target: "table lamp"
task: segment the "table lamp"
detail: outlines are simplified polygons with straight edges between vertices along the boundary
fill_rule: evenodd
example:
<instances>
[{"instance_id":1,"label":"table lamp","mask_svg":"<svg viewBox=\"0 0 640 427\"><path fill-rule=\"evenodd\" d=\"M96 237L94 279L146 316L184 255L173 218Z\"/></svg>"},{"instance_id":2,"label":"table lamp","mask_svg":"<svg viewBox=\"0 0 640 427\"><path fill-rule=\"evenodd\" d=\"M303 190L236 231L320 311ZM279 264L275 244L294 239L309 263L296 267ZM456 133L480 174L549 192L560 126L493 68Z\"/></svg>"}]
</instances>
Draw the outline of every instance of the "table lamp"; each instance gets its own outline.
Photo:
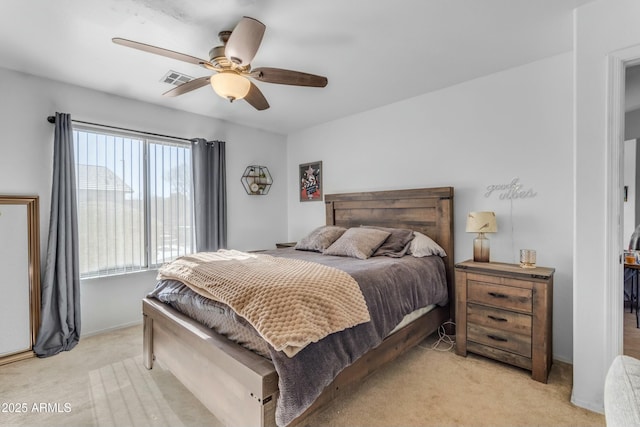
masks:
<instances>
[{"instance_id":1,"label":"table lamp","mask_svg":"<svg viewBox=\"0 0 640 427\"><path fill-rule=\"evenodd\" d=\"M473 260L476 262L489 262L490 256L490 250L489 239L484 235L487 233L497 232L497 224L495 214L494 212L470 212L467 217L466 232L474 232L479 234L474 240L473 248Z\"/></svg>"}]
</instances>

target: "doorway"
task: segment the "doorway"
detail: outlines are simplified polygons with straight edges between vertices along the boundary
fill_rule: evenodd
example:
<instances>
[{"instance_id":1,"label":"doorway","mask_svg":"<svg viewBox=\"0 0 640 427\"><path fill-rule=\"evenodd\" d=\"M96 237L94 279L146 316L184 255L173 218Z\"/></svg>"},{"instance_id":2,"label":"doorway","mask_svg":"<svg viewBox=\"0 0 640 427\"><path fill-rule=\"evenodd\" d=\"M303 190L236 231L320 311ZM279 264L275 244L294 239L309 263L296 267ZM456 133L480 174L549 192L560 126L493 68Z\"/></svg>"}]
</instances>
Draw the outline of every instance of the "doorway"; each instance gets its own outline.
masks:
<instances>
[{"instance_id":1,"label":"doorway","mask_svg":"<svg viewBox=\"0 0 640 427\"><path fill-rule=\"evenodd\" d=\"M626 66L625 73L624 104L624 113L625 119L624 124L623 162L623 194L622 225L623 233L622 238L623 248L626 249L633 231L640 222L640 211L638 177L638 156L640 152L637 148L637 140L640 136L640 65ZM640 280L640 271L625 267L624 272L624 287L625 300L630 300L624 305L623 320L623 354L640 359L640 329L637 324L638 296L637 284Z\"/></svg>"},{"instance_id":2,"label":"doorway","mask_svg":"<svg viewBox=\"0 0 640 427\"><path fill-rule=\"evenodd\" d=\"M610 286L606 287L604 306L605 314L605 342L605 363L610 364L616 356L623 354L624 330L624 281L623 250L628 243L627 238L623 238L624 153L623 149L625 129L625 90L626 70L636 66L640 66L640 45L611 53L608 58L608 76L607 105L608 117L606 129L607 136L606 155L607 160L606 205L606 224L605 249L606 255L605 276Z\"/></svg>"},{"instance_id":3,"label":"doorway","mask_svg":"<svg viewBox=\"0 0 640 427\"><path fill-rule=\"evenodd\" d=\"M607 283L604 302L605 352L605 362L608 366L618 355L623 354L624 330L624 275L623 250L628 243L627 239L623 237L624 154L623 150L625 127L625 80L627 68L640 66L640 45L610 53L608 57L607 76L607 112L606 137L606 158L605 211L605 278Z\"/></svg>"}]
</instances>

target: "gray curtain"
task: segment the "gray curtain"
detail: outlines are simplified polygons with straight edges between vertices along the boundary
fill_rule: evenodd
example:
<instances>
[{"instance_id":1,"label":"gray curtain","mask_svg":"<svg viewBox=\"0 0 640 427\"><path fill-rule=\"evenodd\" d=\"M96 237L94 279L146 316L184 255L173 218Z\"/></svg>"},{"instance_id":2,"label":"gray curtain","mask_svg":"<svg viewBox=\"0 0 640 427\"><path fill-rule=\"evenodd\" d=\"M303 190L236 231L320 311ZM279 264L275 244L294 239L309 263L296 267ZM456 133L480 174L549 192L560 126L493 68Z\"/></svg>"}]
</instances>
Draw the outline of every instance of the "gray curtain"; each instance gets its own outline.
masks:
<instances>
[{"instance_id":1,"label":"gray curtain","mask_svg":"<svg viewBox=\"0 0 640 427\"><path fill-rule=\"evenodd\" d=\"M56 113L55 122L52 190L48 241L41 295L41 322L34 350L39 357L51 356L63 351L71 350L79 342L81 321L80 307L77 214L72 124L70 114Z\"/></svg>"},{"instance_id":2,"label":"gray curtain","mask_svg":"<svg viewBox=\"0 0 640 427\"><path fill-rule=\"evenodd\" d=\"M226 191L226 174L225 141L207 141L203 139L193 139L192 144L192 161L194 193L194 208L196 247L197 252L208 251L214 251L227 247Z\"/></svg>"}]
</instances>

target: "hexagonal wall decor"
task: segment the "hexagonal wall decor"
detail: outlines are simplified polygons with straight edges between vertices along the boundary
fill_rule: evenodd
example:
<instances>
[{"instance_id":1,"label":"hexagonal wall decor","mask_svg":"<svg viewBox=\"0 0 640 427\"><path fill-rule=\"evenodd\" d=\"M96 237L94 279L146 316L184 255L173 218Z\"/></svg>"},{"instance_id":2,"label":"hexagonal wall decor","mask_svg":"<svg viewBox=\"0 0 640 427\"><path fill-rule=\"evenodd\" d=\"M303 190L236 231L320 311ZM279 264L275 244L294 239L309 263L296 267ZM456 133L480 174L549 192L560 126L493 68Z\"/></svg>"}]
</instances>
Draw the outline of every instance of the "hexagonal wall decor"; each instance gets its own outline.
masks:
<instances>
[{"instance_id":1,"label":"hexagonal wall decor","mask_svg":"<svg viewBox=\"0 0 640 427\"><path fill-rule=\"evenodd\" d=\"M270 172L266 166L250 165L245 170L241 179L242 184L248 195L267 195L273 182Z\"/></svg>"}]
</instances>

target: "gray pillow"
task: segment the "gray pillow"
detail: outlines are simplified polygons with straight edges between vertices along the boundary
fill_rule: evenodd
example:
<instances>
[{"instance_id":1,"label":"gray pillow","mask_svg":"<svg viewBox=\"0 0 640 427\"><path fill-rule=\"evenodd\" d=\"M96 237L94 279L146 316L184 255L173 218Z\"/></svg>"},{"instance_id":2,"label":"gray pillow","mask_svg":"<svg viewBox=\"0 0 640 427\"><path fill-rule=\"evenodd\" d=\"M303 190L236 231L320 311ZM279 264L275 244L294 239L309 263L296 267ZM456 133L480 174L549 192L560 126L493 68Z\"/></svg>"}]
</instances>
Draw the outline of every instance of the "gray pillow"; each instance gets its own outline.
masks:
<instances>
[{"instance_id":1,"label":"gray pillow","mask_svg":"<svg viewBox=\"0 0 640 427\"><path fill-rule=\"evenodd\" d=\"M308 235L303 238L296 244L295 249L300 250L319 252L323 252L327 248L343 234L346 230L346 228L337 226L320 226L314 230Z\"/></svg>"},{"instance_id":2,"label":"gray pillow","mask_svg":"<svg viewBox=\"0 0 640 427\"><path fill-rule=\"evenodd\" d=\"M414 232L414 238L411 242L407 253L412 255L415 257L422 257L426 256L437 255L443 257L447 256L443 248L430 238L423 234L418 232Z\"/></svg>"},{"instance_id":3,"label":"gray pillow","mask_svg":"<svg viewBox=\"0 0 640 427\"><path fill-rule=\"evenodd\" d=\"M406 229L371 226L360 226L364 228L372 228L388 232L391 234L374 253L372 256L378 256L401 257L405 255L409 247L409 243L413 240L414 234L412 230Z\"/></svg>"},{"instance_id":4,"label":"gray pillow","mask_svg":"<svg viewBox=\"0 0 640 427\"><path fill-rule=\"evenodd\" d=\"M371 228L356 227L349 229L328 248L324 252L325 255L332 255L353 257L361 259L368 259L380 245L387 239L390 234L389 232Z\"/></svg>"}]
</instances>

